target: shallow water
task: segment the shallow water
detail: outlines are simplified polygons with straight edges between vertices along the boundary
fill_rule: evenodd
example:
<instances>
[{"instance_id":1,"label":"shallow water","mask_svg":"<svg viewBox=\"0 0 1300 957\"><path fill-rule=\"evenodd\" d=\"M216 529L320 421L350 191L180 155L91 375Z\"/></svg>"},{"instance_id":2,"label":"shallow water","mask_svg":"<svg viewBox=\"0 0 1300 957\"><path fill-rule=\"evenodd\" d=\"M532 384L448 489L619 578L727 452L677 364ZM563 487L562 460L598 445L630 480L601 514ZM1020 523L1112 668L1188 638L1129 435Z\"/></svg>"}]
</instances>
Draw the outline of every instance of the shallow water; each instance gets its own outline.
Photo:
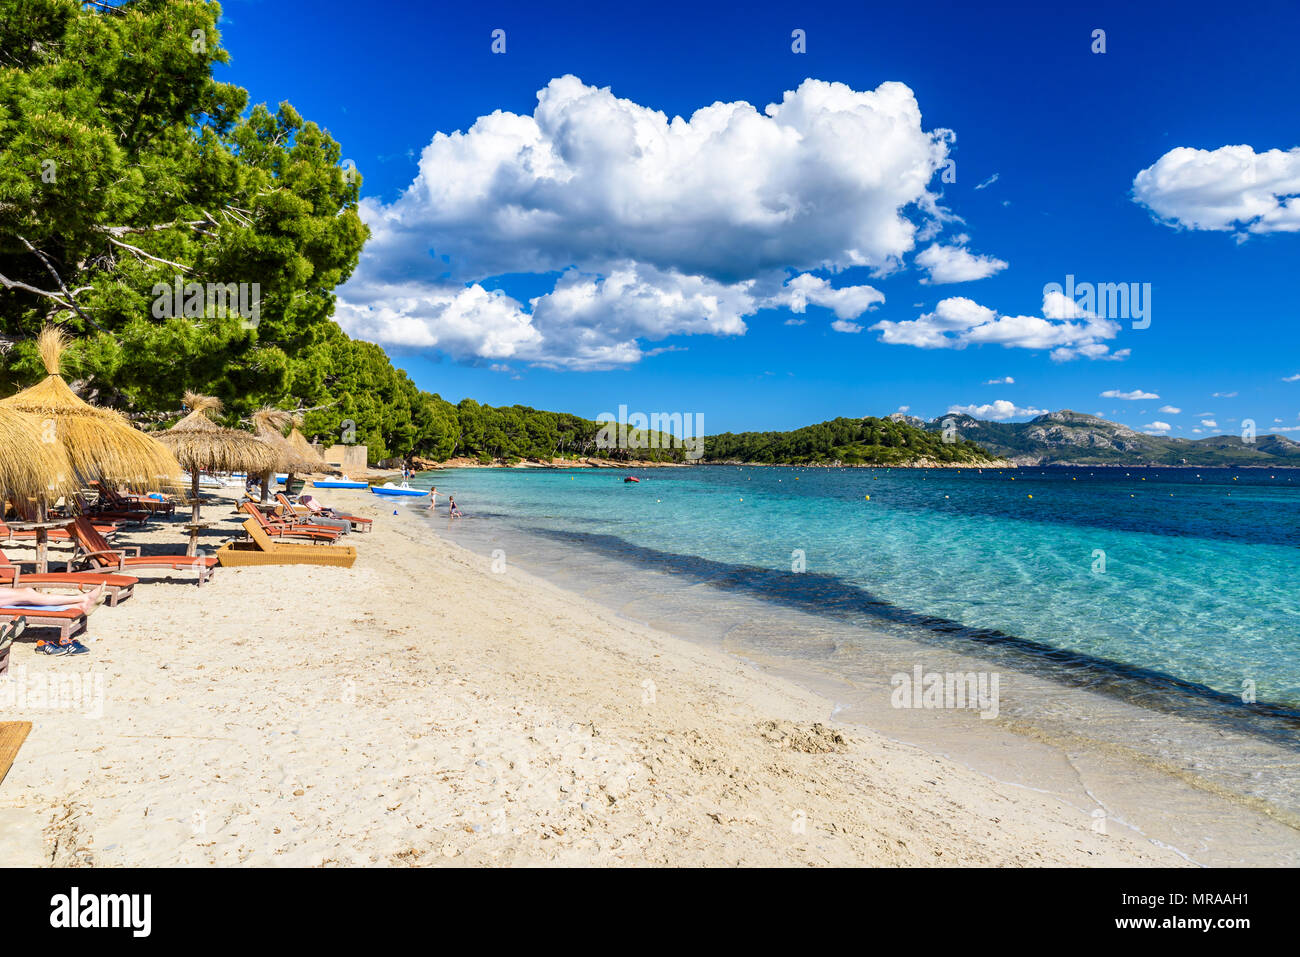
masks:
<instances>
[{"instance_id":1,"label":"shallow water","mask_svg":"<svg viewBox=\"0 0 1300 957\"><path fill-rule=\"evenodd\" d=\"M633 486L616 471L454 470L420 476L455 494L464 520L436 519L438 531L482 552L501 547L508 560L636 618L822 685L845 717L945 752L962 751L990 773L1036 778L1050 789L1104 806L1095 791L1119 766L1091 759L1107 754L1173 775L1203 791L1246 800L1285 820L1300 821L1300 648L1297 636L1300 478L1282 470L1024 469L999 472L711 467L645 471ZM899 709L892 689L918 668L1000 676L996 719L980 719L977 708ZM1067 756L1056 772L1041 753L990 748L989 724ZM1145 800L1115 780L1108 814ZM1190 825L1171 837L1201 847L1208 836ZM1091 767L1086 787L1079 783L1082 765Z\"/></svg>"}]
</instances>

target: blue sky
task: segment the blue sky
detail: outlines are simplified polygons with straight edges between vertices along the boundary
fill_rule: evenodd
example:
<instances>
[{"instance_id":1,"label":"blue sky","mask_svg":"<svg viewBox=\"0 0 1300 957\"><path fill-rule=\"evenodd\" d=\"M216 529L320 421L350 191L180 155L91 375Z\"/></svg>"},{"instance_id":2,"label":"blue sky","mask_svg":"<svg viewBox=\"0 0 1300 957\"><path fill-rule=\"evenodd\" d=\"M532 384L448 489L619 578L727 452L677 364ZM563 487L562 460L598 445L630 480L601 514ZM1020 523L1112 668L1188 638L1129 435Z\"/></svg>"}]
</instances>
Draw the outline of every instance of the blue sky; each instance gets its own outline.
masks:
<instances>
[{"instance_id":1,"label":"blue sky","mask_svg":"<svg viewBox=\"0 0 1300 957\"><path fill-rule=\"evenodd\" d=\"M928 419L956 406L1004 418L1068 407L1174 435L1236 433L1249 417L1261 433L1300 427L1300 350L1293 285L1300 268L1300 168L1295 4L1089 4L1071 9L765 4L713 13L694 3L621 10L611 5L486 4L469 9L414 3L274 3L228 0L221 29L232 62L220 75L249 89L254 102L288 102L329 130L364 177L365 214L376 233L352 282L340 291L339 321L354 335L379 341L421 386L448 397L595 414L618 409L702 413L707 431L794 427L838 415L886 414L903 406ZM1045 297L1044 287L1075 282L1150 284L1150 325ZM807 53L792 52L793 30L805 30ZM494 29L505 30L505 54L491 52ZM1105 30L1105 53L1093 53L1095 29Z\"/></svg>"}]
</instances>

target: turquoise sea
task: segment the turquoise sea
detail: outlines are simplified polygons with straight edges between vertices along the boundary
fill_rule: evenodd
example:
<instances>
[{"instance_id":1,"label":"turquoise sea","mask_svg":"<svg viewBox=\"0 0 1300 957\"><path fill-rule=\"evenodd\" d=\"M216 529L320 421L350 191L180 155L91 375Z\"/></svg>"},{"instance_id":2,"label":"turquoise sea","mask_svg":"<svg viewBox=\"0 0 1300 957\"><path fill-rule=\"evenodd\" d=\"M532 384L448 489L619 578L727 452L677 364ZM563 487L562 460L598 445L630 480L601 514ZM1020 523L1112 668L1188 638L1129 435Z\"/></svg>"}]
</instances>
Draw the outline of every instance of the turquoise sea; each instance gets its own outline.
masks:
<instances>
[{"instance_id":1,"label":"turquoise sea","mask_svg":"<svg viewBox=\"0 0 1300 957\"><path fill-rule=\"evenodd\" d=\"M624 483L624 470L451 470L420 475L418 484L454 494L465 518L452 523L437 515L436 530L483 552L498 548L531 569L652 623L702 635L733 635L729 650L814 662L822 672L864 686L906 666L909 644L1028 677L1003 710L1030 724L1067 713L1074 724L1094 718L1098 736L1128 749L1142 744L1179 767L1197 766L1226 786L1300 810L1300 632L1300 475L1286 470L1045 468L982 471L704 466L638 471L639 484ZM1143 721L1146 714L1189 719L1175 731ZM1100 703L1094 711L1063 694L1080 689Z\"/></svg>"}]
</instances>

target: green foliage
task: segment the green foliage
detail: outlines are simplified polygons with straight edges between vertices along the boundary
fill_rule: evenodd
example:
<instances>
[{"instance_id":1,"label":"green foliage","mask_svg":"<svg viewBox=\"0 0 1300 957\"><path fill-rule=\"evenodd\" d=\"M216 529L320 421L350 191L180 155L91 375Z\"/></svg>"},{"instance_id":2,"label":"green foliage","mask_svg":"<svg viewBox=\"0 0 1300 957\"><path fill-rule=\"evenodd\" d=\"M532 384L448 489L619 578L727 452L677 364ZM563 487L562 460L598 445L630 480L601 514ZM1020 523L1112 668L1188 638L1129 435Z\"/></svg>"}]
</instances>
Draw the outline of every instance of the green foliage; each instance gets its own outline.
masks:
<instances>
[{"instance_id":1,"label":"green foliage","mask_svg":"<svg viewBox=\"0 0 1300 957\"><path fill-rule=\"evenodd\" d=\"M973 463L990 460L989 454L975 443L962 439L946 443L940 434L929 432L903 421L870 417L855 419L841 417L788 432L769 432L727 433L707 437L704 444L704 461L739 461L768 464L846 464L901 465L923 460L939 463Z\"/></svg>"},{"instance_id":2,"label":"green foliage","mask_svg":"<svg viewBox=\"0 0 1300 957\"><path fill-rule=\"evenodd\" d=\"M32 380L30 340L45 321L61 322L78 340L78 374L101 402L136 411L174 409L184 388L219 395L234 416L265 404L296 405L300 383L320 383L323 371L308 367L321 354L313 347L339 333L330 321L335 289L352 272L368 232L356 212L360 179L339 167L340 146L287 104L249 108L245 90L213 80L212 65L227 62L216 27L221 8L203 0L135 0L107 13L83 7L74 0L0 0L0 335L17 344L0 363L0 387L8 390ZM179 280L183 283L248 285L261 291L255 323L206 296L195 314L159 314L159 294Z\"/></svg>"}]
</instances>

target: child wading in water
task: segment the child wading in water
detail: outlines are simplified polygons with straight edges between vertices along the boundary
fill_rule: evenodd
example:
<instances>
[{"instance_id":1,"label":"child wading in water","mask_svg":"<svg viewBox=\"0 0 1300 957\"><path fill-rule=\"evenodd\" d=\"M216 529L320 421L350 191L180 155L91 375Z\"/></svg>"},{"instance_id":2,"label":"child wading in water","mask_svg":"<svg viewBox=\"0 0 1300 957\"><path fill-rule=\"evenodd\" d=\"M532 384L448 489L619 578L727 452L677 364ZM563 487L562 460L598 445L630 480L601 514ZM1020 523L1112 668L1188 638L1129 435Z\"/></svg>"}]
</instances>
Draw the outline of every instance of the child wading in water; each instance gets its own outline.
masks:
<instances>
[{"instance_id":1,"label":"child wading in water","mask_svg":"<svg viewBox=\"0 0 1300 957\"><path fill-rule=\"evenodd\" d=\"M436 502L438 494L436 486L431 488L429 495L430 499L430 505L428 506L429 510L436 510Z\"/></svg>"},{"instance_id":2,"label":"child wading in water","mask_svg":"<svg viewBox=\"0 0 1300 957\"><path fill-rule=\"evenodd\" d=\"M448 497L448 512L449 518L456 517L461 517L462 514L456 505L454 500L454 496L450 495Z\"/></svg>"}]
</instances>

